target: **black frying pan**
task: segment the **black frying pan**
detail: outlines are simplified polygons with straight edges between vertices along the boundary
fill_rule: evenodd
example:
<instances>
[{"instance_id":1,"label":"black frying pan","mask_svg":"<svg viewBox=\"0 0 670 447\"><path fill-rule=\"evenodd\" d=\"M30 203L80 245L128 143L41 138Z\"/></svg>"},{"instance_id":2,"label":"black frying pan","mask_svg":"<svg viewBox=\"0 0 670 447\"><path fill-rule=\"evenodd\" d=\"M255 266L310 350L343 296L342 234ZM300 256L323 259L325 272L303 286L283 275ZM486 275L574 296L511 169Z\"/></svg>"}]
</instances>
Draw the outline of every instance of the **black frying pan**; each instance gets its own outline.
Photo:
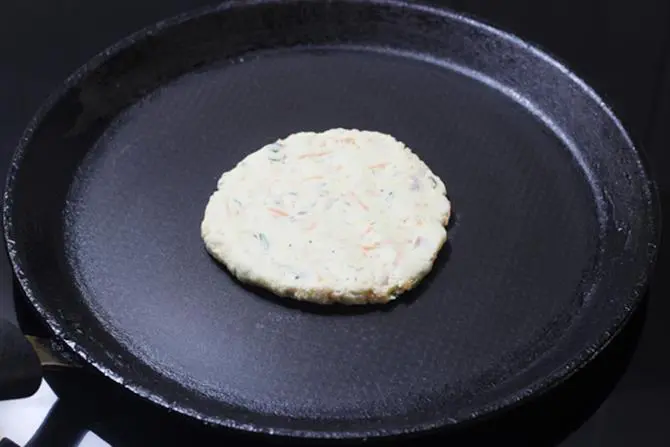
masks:
<instances>
[{"instance_id":1,"label":"black frying pan","mask_svg":"<svg viewBox=\"0 0 670 447\"><path fill-rule=\"evenodd\" d=\"M398 1L238 1L166 21L125 39L78 70L38 113L19 144L8 178L4 206L4 227L10 259L25 294L56 336L85 362L126 388L162 406L206 422L252 432L310 438L362 438L417 433L471 421L509 407L558 384L590 361L616 334L641 299L656 252L660 221L653 185L622 125L591 89L558 62L511 35L448 12ZM388 132L412 147L446 183L455 213L448 243L422 286L388 306L355 308L307 306L240 285L206 253L199 234L200 219L218 176L251 151L272 140L300 130L323 130L334 127L353 127ZM31 392L35 384L17 362L1 377ZM0 360L28 352L6 344ZM4 323L2 336L17 335Z\"/></svg>"}]
</instances>

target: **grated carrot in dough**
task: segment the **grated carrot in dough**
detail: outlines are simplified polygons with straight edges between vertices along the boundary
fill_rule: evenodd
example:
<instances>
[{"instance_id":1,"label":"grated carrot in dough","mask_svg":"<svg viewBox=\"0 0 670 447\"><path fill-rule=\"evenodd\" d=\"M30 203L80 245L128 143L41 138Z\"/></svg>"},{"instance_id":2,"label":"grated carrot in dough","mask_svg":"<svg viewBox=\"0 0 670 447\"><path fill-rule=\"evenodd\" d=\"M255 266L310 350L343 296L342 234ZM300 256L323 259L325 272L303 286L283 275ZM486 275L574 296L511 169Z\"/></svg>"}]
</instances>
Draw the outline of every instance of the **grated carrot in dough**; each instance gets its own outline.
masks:
<instances>
[{"instance_id":1,"label":"grated carrot in dough","mask_svg":"<svg viewBox=\"0 0 670 447\"><path fill-rule=\"evenodd\" d=\"M351 195L361 207L362 208L367 211L369 211L369 207L353 192L351 192Z\"/></svg>"},{"instance_id":2,"label":"grated carrot in dough","mask_svg":"<svg viewBox=\"0 0 670 447\"><path fill-rule=\"evenodd\" d=\"M369 169L378 169L386 167L390 163L386 162L382 162L384 163L380 163L368 166Z\"/></svg>"},{"instance_id":3,"label":"grated carrot in dough","mask_svg":"<svg viewBox=\"0 0 670 447\"><path fill-rule=\"evenodd\" d=\"M274 215L277 216L286 217L290 215L284 211L280 209L274 208L268 208L268 211Z\"/></svg>"},{"instance_id":4,"label":"grated carrot in dough","mask_svg":"<svg viewBox=\"0 0 670 447\"><path fill-rule=\"evenodd\" d=\"M327 155L331 153L331 151L325 151L321 152L317 152L307 153L303 154L298 157L300 159L308 158L312 158L319 157Z\"/></svg>"}]
</instances>

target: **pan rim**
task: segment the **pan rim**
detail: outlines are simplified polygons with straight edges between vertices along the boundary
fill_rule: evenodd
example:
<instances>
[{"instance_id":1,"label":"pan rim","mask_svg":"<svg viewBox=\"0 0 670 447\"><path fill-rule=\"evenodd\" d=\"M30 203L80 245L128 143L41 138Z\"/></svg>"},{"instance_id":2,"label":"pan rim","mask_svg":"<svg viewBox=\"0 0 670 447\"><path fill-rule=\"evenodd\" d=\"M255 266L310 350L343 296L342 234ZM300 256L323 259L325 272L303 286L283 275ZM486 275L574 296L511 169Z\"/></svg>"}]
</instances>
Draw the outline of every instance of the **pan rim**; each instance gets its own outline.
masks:
<instances>
[{"instance_id":1,"label":"pan rim","mask_svg":"<svg viewBox=\"0 0 670 447\"><path fill-rule=\"evenodd\" d=\"M297 3L311 3L319 0L230 0L221 4L188 11L145 27L123 38L100 52L72 73L44 102L27 125L12 156L5 184L2 213L5 242L13 272L29 302L58 340L66 345L83 360L103 375L142 398L164 408L209 424L259 434L311 439L360 439L422 434L444 428L473 423L522 404L555 388L581 370L600 354L621 331L639 306L656 263L661 239L661 214L658 188L651 176L648 159L631 138L611 109L590 86L554 57L512 34L448 9L436 7L420 2L409 2L405 0L335 0L339 3L364 4L380 7L404 8L463 23L507 41L528 51L566 76L606 114L641 164L643 176L650 195L648 202L648 228L650 239L655 242L647 247L647 260L626 303L611 321L608 329L597 340L593 340L573 356L572 360L559 366L551 373L535 380L516 392L497 399L468 414L457 417L438 415L425 422L382 429L364 429L334 431L314 429L295 429L252 423L242 423L236 419L223 416L212 417L187 405L171 403L144 385L124 383L124 379L101 361L93 357L79 342L81 337L76 334L69 334L65 325L42 304L42 299L24 272L24 267L15 248L13 216L16 177L33 134L40 126L44 118L66 93L76 86L80 81L110 58L138 42L171 27L211 14L238 8L252 8L258 5Z\"/></svg>"}]
</instances>

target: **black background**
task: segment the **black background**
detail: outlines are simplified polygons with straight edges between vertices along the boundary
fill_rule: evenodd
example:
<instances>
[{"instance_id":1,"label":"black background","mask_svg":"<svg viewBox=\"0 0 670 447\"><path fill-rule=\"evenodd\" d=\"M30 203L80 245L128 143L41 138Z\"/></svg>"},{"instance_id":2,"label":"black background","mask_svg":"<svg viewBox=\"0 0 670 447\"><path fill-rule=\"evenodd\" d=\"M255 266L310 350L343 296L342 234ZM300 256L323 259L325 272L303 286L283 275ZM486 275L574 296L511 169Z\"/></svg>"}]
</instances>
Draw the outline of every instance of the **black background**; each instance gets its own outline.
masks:
<instances>
[{"instance_id":1,"label":"black background","mask_svg":"<svg viewBox=\"0 0 670 447\"><path fill-rule=\"evenodd\" d=\"M661 189L663 203L667 210L670 190L670 22L670 3L666 0L611 1L605 0L574 0L552 1L522 0L444 0L434 2L474 16L513 33L536 44L566 64L590 84L613 108L637 143L647 154ZM76 0L6 0L0 4L0 171L5 172L11 153L25 125L41 102L67 75L99 51L127 34L168 16L213 2L198 0L117 0L113 2ZM670 445L670 426L666 423L670 410L670 363L665 342L670 338L670 306L666 298L670 286L666 275L668 249L664 247L652 286L643 329L630 365L613 392L594 415L562 444L566 446L665 446ZM13 309L11 273L8 263L3 260L0 265L0 315L10 315ZM620 343L632 348L636 337L629 337Z\"/></svg>"}]
</instances>

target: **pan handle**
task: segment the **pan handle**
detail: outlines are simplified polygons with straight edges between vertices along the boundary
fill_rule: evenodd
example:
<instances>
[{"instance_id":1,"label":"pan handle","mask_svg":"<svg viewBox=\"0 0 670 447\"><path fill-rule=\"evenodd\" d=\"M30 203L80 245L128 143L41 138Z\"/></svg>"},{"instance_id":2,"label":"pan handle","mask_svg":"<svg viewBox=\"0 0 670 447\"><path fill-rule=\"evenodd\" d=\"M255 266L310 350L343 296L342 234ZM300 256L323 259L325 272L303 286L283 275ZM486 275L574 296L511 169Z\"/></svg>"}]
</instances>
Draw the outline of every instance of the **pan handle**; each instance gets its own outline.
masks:
<instances>
[{"instance_id":1,"label":"pan handle","mask_svg":"<svg viewBox=\"0 0 670 447\"><path fill-rule=\"evenodd\" d=\"M31 396L37 391L42 381L43 373L41 362L33 347L19 328L14 323L0 317L0 400L18 399Z\"/></svg>"}]
</instances>

